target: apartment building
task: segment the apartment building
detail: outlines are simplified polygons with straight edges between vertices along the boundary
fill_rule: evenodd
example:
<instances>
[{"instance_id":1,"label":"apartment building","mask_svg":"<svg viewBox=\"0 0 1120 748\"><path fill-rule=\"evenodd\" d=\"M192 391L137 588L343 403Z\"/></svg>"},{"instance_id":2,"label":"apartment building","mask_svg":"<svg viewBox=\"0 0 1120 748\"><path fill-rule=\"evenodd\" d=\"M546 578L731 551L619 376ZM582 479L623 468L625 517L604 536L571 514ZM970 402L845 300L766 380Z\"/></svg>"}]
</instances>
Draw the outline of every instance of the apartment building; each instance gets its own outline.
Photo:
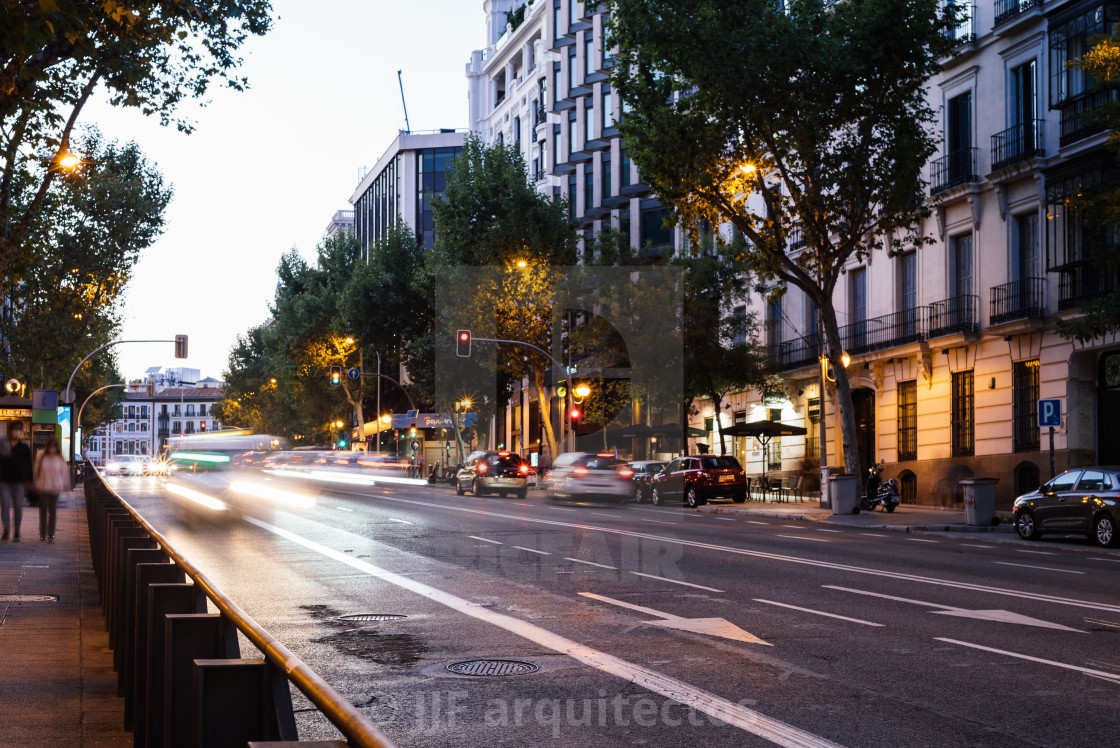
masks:
<instances>
[{"instance_id":1,"label":"apartment building","mask_svg":"<svg viewBox=\"0 0 1120 748\"><path fill-rule=\"evenodd\" d=\"M1116 178L1104 145L1107 135L1088 115L1117 98L1116 90L1095 90L1085 75L1067 63L1083 54L1094 35L1111 33L1120 5L1098 2L993 0L969 7L968 18L950 33L958 46L928 88L929 101L938 113L943 146L928 168L928 199L932 214L924 228L932 243L892 257L880 252L847 268L846 281L835 298L854 396L863 463L886 459L886 475L901 478L904 503L949 504L959 501L958 480L969 477L998 477L997 502L1003 507L1050 476L1049 433L1037 427L1038 398L1057 398L1062 402L1063 422L1053 435L1055 467L1116 463L1120 458L1120 342L1116 335L1082 344L1065 340L1054 332L1057 321L1079 314L1082 303L1115 287L1116 278L1094 267L1086 255L1084 240L1093 229L1066 206L1066 198L1088 185ZM715 407L706 402L691 425L713 432L717 409L724 423L754 419L756 410L811 429L808 438L788 438L765 455L743 442L735 447L750 469L796 470L818 455L820 403L817 314L800 292L792 288L779 303L759 308L772 360L785 376L785 390L764 403L758 393L742 393ZM842 464L833 392L826 392L827 463Z\"/></svg>"},{"instance_id":2,"label":"apartment building","mask_svg":"<svg viewBox=\"0 0 1120 748\"><path fill-rule=\"evenodd\" d=\"M349 200L353 208L353 229L361 242L364 258L368 258L368 247L382 238L399 219L415 231L421 246L431 247L435 239L432 198L445 190L447 165L460 152L465 141L465 132L444 129L433 132L400 132L372 169L360 181Z\"/></svg>"}]
</instances>

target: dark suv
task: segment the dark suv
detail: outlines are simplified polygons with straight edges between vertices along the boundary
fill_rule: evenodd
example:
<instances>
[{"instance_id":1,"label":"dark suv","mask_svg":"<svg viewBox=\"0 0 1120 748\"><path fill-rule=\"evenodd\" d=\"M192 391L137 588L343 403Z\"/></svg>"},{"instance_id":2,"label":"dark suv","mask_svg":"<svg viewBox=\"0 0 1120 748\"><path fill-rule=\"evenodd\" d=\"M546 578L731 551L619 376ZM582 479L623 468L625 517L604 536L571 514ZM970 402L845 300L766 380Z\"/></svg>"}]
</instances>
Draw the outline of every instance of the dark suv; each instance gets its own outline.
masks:
<instances>
[{"instance_id":1,"label":"dark suv","mask_svg":"<svg viewBox=\"0 0 1120 748\"><path fill-rule=\"evenodd\" d=\"M668 464L664 461L633 461L628 464L633 471L634 497L637 503L642 503L649 500L651 494L653 479Z\"/></svg>"},{"instance_id":2,"label":"dark suv","mask_svg":"<svg viewBox=\"0 0 1120 748\"><path fill-rule=\"evenodd\" d=\"M1120 514L1120 467L1087 467L1064 471L1035 491L1020 496L1013 504L1014 525L1020 537L1027 539L1036 539L1043 533L1069 533L1084 534L1101 546L1111 546L1117 543L1116 522Z\"/></svg>"},{"instance_id":3,"label":"dark suv","mask_svg":"<svg viewBox=\"0 0 1120 748\"><path fill-rule=\"evenodd\" d=\"M669 501L682 500L691 508L705 504L712 498L729 497L737 503L746 501L746 480L744 470L733 456L719 456L705 455L676 458L654 478L651 493L652 504L658 505Z\"/></svg>"},{"instance_id":4,"label":"dark suv","mask_svg":"<svg viewBox=\"0 0 1120 748\"><path fill-rule=\"evenodd\" d=\"M471 454L456 476L456 493L462 496L468 489L477 497L492 491L503 497L512 492L522 499L526 498L530 466L518 455L504 452L482 451Z\"/></svg>"}]
</instances>

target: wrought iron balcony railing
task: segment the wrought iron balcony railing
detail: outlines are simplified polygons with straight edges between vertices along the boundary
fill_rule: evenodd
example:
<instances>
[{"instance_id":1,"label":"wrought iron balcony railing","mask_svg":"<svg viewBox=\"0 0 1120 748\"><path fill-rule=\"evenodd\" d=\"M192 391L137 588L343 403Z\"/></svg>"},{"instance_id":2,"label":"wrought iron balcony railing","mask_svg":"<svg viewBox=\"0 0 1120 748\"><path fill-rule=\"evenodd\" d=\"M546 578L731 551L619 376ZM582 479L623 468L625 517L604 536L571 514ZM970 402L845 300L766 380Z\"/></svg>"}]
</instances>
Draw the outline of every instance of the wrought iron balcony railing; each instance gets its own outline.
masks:
<instances>
[{"instance_id":1,"label":"wrought iron balcony railing","mask_svg":"<svg viewBox=\"0 0 1120 748\"><path fill-rule=\"evenodd\" d=\"M975 4L957 3L949 3L956 8L958 20L956 24L951 24L943 29L942 33L949 39L959 44L964 44L975 40L974 20L975 16Z\"/></svg>"},{"instance_id":2,"label":"wrought iron balcony railing","mask_svg":"<svg viewBox=\"0 0 1120 748\"><path fill-rule=\"evenodd\" d=\"M1034 119L1016 125L992 136L992 171L996 170L1020 161L1044 155L1044 120Z\"/></svg>"},{"instance_id":3,"label":"wrought iron balcony railing","mask_svg":"<svg viewBox=\"0 0 1120 748\"><path fill-rule=\"evenodd\" d=\"M1097 113L1106 104L1120 101L1120 90L1116 89L1090 91L1068 100L1059 105L1061 112L1060 121L1061 125L1060 144L1063 146L1107 129L1107 122Z\"/></svg>"},{"instance_id":4,"label":"wrought iron balcony railing","mask_svg":"<svg viewBox=\"0 0 1120 748\"><path fill-rule=\"evenodd\" d=\"M990 303L990 321L992 325L1020 319L1042 319L1045 315L1044 292L1046 282L1044 278L1028 278L992 287Z\"/></svg>"},{"instance_id":5,"label":"wrought iron balcony railing","mask_svg":"<svg viewBox=\"0 0 1120 748\"><path fill-rule=\"evenodd\" d=\"M933 161L931 167L931 184L930 189L931 195L939 193L960 185L979 181L977 165L979 148L971 147L955 151Z\"/></svg>"},{"instance_id":6,"label":"wrought iron balcony railing","mask_svg":"<svg viewBox=\"0 0 1120 748\"><path fill-rule=\"evenodd\" d=\"M929 305L929 339L957 333L974 333L978 331L978 310L979 300L977 295L958 295Z\"/></svg>"},{"instance_id":7,"label":"wrought iron balcony railing","mask_svg":"<svg viewBox=\"0 0 1120 748\"><path fill-rule=\"evenodd\" d=\"M1042 0L995 0L995 15L994 24L998 25L1010 20L1034 7L1038 6L1042 4Z\"/></svg>"},{"instance_id":8,"label":"wrought iron balcony railing","mask_svg":"<svg viewBox=\"0 0 1120 748\"><path fill-rule=\"evenodd\" d=\"M862 353L889 348L924 339L927 333L929 313L927 307L915 307L890 314L851 323L840 328L841 340L845 350L851 354Z\"/></svg>"},{"instance_id":9,"label":"wrought iron balcony railing","mask_svg":"<svg viewBox=\"0 0 1120 748\"><path fill-rule=\"evenodd\" d=\"M1084 302L1105 294L1117 288L1117 273L1115 269L1108 269L1099 262L1088 260L1082 260L1058 268L1059 276L1059 293L1058 308L1062 310L1078 307Z\"/></svg>"}]
</instances>

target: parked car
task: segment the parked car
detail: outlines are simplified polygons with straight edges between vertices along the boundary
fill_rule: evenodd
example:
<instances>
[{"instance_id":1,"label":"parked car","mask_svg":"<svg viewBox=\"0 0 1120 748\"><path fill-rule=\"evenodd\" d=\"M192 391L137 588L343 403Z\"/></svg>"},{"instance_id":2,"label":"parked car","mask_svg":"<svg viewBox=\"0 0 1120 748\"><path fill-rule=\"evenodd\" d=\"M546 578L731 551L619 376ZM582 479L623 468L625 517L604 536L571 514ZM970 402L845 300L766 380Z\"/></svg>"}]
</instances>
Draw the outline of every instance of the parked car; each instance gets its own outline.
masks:
<instances>
[{"instance_id":1,"label":"parked car","mask_svg":"<svg viewBox=\"0 0 1120 748\"><path fill-rule=\"evenodd\" d=\"M745 472L736 459L731 456L704 455L676 458L654 478L651 489L651 502L656 505L674 501L682 501L692 508L705 504L712 498L728 497L737 503L746 501L746 481Z\"/></svg>"},{"instance_id":2,"label":"parked car","mask_svg":"<svg viewBox=\"0 0 1120 748\"><path fill-rule=\"evenodd\" d=\"M1107 547L1117 544L1116 522L1120 514L1120 467L1087 467L1068 470L1058 475L1036 490L1018 497L1013 504L1014 526L1020 537L1033 540L1045 533L1069 533L1084 534L1099 545Z\"/></svg>"},{"instance_id":3,"label":"parked car","mask_svg":"<svg viewBox=\"0 0 1120 748\"><path fill-rule=\"evenodd\" d=\"M634 484L633 489L634 498L637 503L642 503L650 499L653 479L668 463L664 461L649 460L651 461L633 461L628 464L634 473L632 479Z\"/></svg>"},{"instance_id":4,"label":"parked car","mask_svg":"<svg viewBox=\"0 0 1120 748\"><path fill-rule=\"evenodd\" d=\"M549 500L574 499L584 499L622 501L634 494L633 472L626 461L607 454L570 452L560 455L553 464L552 468L543 478Z\"/></svg>"},{"instance_id":5,"label":"parked car","mask_svg":"<svg viewBox=\"0 0 1120 748\"><path fill-rule=\"evenodd\" d=\"M472 453L464 465L456 475L456 493L461 496L469 489L476 497L492 492L504 497L513 492L520 498L526 498L530 466L520 456L506 452L481 451Z\"/></svg>"}]
</instances>

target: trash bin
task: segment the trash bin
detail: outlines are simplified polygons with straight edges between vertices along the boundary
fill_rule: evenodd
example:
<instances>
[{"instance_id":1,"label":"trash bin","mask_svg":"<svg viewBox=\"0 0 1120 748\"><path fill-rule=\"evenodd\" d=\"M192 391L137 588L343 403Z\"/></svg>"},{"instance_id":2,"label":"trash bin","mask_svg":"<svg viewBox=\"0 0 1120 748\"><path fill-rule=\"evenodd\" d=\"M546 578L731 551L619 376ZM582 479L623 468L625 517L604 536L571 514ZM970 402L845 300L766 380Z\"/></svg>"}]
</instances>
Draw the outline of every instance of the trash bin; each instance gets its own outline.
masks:
<instances>
[{"instance_id":1,"label":"trash bin","mask_svg":"<svg viewBox=\"0 0 1120 748\"><path fill-rule=\"evenodd\" d=\"M992 524L995 516L995 499L996 487L999 479L991 478L960 479L959 483L962 488L965 511L965 521L967 525L976 526L987 526Z\"/></svg>"},{"instance_id":2,"label":"trash bin","mask_svg":"<svg viewBox=\"0 0 1120 748\"><path fill-rule=\"evenodd\" d=\"M829 476L829 495L833 515L848 514L858 514L860 510L859 503L859 485L858 476L847 474Z\"/></svg>"}]
</instances>

